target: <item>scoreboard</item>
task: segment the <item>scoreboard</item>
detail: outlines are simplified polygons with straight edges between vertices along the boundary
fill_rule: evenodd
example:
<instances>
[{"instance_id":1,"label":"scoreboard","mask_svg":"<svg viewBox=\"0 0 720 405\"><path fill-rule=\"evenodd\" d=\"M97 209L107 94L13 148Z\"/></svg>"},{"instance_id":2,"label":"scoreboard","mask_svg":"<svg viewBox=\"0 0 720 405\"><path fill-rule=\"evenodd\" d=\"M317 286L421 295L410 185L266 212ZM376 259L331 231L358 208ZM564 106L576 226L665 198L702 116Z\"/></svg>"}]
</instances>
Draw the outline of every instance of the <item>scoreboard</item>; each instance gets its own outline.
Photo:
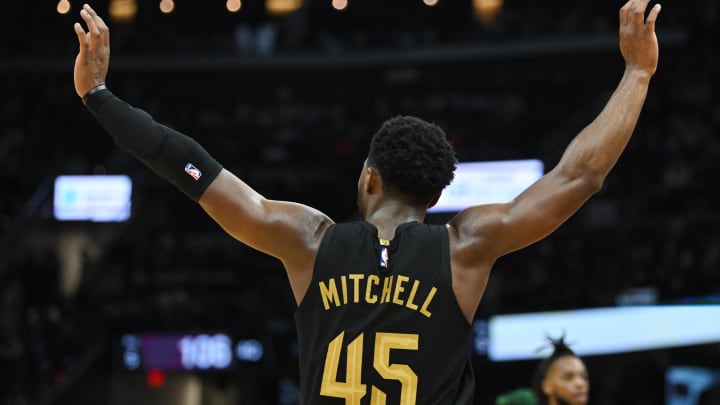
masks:
<instances>
[{"instance_id":1,"label":"scoreboard","mask_svg":"<svg viewBox=\"0 0 720 405\"><path fill-rule=\"evenodd\" d=\"M226 333L145 333L141 334L125 334L118 339L115 346L118 361L124 370L201 371L218 371L231 370L239 363L256 363L262 361L265 349L263 345L258 339L234 339Z\"/></svg>"}]
</instances>

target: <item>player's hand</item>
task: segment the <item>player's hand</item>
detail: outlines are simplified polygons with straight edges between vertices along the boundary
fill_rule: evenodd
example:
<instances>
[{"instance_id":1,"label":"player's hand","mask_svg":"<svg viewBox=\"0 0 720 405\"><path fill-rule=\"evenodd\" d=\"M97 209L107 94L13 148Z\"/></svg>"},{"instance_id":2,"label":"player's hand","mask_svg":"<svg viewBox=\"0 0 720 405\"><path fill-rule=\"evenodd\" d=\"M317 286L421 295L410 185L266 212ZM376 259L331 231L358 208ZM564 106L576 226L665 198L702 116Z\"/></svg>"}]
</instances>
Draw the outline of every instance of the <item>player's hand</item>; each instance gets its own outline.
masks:
<instances>
[{"instance_id":1,"label":"player's hand","mask_svg":"<svg viewBox=\"0 0 720 405\"><path fill-rule=\"evenodd\" d=\"M628 70L635 70L652 75L656 71L658 60L658 43L655 31L655 23L661 8L660 4L654 5L645 19L645 13L650 0L630 0L620 9L620 49Z\"/></svg>"},{"instance_id":2,"label":"player's hand","mask_svg":"<svg viewBox=\"0 0 720 405\"><path fill-rule=\"evenodd\" d=\"M81 10L80 15L86 24L88 31L86 33L80 23L75 23L74 28L79 41L79 52L76 58L74 70L74 79L75 89L79 97L83 97L90 89L105 82L106 76L108 70L110 54L109 39L109 30L106 24L89 5L85 4Z\"/></svg>"}]
</instances>

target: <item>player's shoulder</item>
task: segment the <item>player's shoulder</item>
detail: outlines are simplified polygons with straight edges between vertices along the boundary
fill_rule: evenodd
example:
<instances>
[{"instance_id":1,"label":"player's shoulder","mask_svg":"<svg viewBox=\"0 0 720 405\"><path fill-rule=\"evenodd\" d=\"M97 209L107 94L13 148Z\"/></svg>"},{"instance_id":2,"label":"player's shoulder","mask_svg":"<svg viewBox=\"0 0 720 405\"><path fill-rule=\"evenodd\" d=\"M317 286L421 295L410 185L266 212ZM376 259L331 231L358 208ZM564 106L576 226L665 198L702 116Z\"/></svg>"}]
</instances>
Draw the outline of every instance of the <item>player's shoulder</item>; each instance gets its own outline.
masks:
<instances>
[{"instance_id":1,"label":"player's shoulder","mask_svg":"<svg viewBox=\"0 0 720 405\"><path fill-rule=\"evenodd\" d=\"M446 226L451 234L451 236L466 237L473 235L484 234L488 231L502 224L503 220L506 216L510 207L510 204L496 204L485 204L472 206L464 209L459 212L447 221Z\"/></svg>"}]
</instances>

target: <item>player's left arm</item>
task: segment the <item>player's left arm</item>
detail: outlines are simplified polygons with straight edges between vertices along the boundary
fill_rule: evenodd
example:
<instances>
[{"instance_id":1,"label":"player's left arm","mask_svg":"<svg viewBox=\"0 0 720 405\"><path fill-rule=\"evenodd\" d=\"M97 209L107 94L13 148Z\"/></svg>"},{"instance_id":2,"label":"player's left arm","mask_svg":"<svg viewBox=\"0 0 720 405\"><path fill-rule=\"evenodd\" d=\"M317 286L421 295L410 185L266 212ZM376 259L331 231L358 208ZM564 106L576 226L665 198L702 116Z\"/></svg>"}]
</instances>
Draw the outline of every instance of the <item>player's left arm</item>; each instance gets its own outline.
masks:
<instances>
[{"instance_id":1,"label":"player's left arm","mask_svg":"<svg viewBox=\"0 0 720 405\"><path fill-rule=\"evenodd\" d=\"M467 208L449 222L451 232L460 247L456 252L460 262L472 264L479 262L492 263L496 258L529 245L547 236L578 210L591 196L599 191L606 177L614 166L625 148L634 130L647 94L651 77L655 73L658 59L658 46L655 30L655 22L660 11L660 5L653 6L645 19L645 13L649 0L630 0L620 9L620 49L625 61L625 71L617 87L599 115L570 142L558 164L549 172L523 192L510 203L483 205Z\"/></svg>"},{"instance_id":2,"label":"player's left arm","mask_svg":"<svg viewBox=\"0 0 720 405\"><path fill-rule=\"evenodd\" d=\"M109 28L89 5L84 5L80 13L88 28L87 33L79 23L74 24L80 47L75 63L74 78L76 91L87 107L112 136L116 144L134 156L201 206L230 235L251 247L280 259L289 271L292 283L295 273L303 273L302 277L308 278L323 232L332 221L319 211L301 204L267 199L220 165L199 143L179 131L157 122L150 114L125 102L108 90L105 85L110 56Z\"/></svg>"}]
</instances>

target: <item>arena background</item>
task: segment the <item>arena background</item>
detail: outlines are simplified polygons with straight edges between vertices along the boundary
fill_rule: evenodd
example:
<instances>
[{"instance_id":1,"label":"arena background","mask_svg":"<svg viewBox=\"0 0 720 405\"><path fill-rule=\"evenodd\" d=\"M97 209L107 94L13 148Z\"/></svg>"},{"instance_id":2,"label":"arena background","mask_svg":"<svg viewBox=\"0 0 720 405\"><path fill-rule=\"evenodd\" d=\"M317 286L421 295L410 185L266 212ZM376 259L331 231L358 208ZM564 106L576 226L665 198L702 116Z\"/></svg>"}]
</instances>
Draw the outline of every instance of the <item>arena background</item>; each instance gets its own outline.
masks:
<instances>
[{"instance_id":1,"label":"arena background","mask_svg":"<svg viewBox=\"0 0 720 405\"><path fill-rule=\"evenodd\" d=\"M310 0L300 1L244 0L238 12L227 11L236 3L221 0L161 2L175 9L163 14L158 0L99 0L91 4L110 24L112 55L107 85L123 98L200 141L223 164L269 198L297 201L316 207L338 221L355 218L356 181L370 137L384 120L400 113L420 116L444 127L462 162L538 158L548 167L555 164L569 140L598 113L621 76L623 67L617 44L618 1L440 0L429 6L421 0ZM297 376L292 294L280 264L230 239L192 202L115 146L74 94L71 72L78 45L72 28L82 4L76 1L4 1L0 8L0 404L294 404ZM658 24L660 63L635 135L601 192L548 239L498 261L477 316L480 335L485 321L497 315L629 305L720 304L720 113L718 49L718 2L711 0L665 0ZM720 339L712 343L585 357L591 374L591 404L720 404L717 383L691 399L692 385L668 385L668 371L685 366L720 377ZM130 220L118 223L56 220L53 215L54 181L58 175L126 174L134 183ZM176 371L172 365L129 356L138 341L195 344L209 339L230 339L234 356L227 369ZM477 387L476 404L492 404L498 394L529 384L535 360L496 362L473 348ZM720 318L706 318L708 328L720 323Z\"/></svg>"}]
</instances>

